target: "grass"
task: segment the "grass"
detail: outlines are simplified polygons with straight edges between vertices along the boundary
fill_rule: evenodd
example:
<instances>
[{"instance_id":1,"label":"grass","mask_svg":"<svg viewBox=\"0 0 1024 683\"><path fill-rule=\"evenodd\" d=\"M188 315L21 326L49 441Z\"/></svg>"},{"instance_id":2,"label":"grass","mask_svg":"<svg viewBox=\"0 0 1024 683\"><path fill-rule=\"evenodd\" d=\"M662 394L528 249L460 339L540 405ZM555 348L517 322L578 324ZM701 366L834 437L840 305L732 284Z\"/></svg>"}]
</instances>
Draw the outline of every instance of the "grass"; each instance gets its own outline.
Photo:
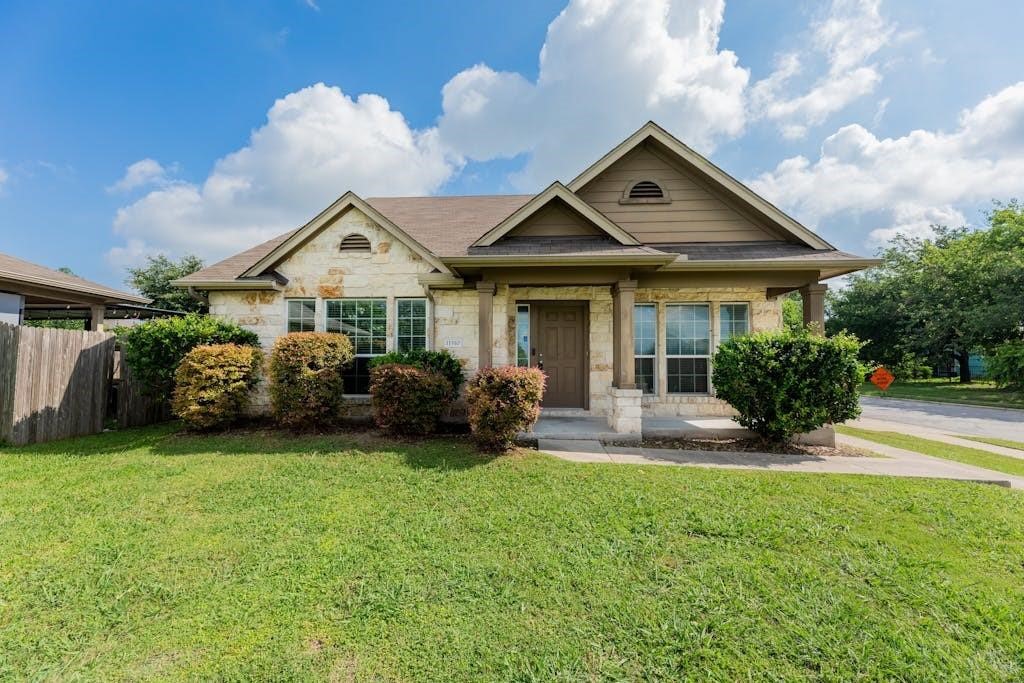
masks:
<instances>
[{"instance_id":1,"label":"grass","mask_svg":"<svg viewBox=\"0 0 1024 683\"><path fill-rule=\"evenodd\" d=\"M490 459L477 455L460 439L401 444L352 435L298 436L258 433L184 437L166 425L0 452L0 679L177 680L740 680L1009 680L1024 677L1024 497L1009 489L948 481L641 466L575 464L528 452Z\"/></svg>"},{"instance_id":2,"label":"grass","mask_svg":"<svg viewBox=\"0 0 1024 683\"><path fill-rule=\"evenodd\" d=\"M984 450L955 445L895 432L869 430L842 425L836 427L836 432L936 457L959 462L1017 476L1024 476L1024 458L1016 458Z\"/></svg>"},{"instance_id":3,"label":"grass","mask_svg":"<svg viewBox=\"0 0 1024 683\"><path fill-rule=\"evenodd\" d=\"M1024 409L1024 394L996 387L995 383L979 380L966 385L943 378L923 380L913 380L893 383L885 393L867 381L861 388L861 394L868 396L912 399L942 402L958 403L981 406Z\"/></svg>"},{"instance_id":4,"label":"grass","mask_svg":"<svg viewBox=\"0 0 1024 683\"><path fill-rule=\"evenodd\" d=\"M959 434L958 438L1005 447L1024 451L1024 442L1020 442L1016 441L998 438L961 435L960 435Z\"/></svg>"}]
</instances>

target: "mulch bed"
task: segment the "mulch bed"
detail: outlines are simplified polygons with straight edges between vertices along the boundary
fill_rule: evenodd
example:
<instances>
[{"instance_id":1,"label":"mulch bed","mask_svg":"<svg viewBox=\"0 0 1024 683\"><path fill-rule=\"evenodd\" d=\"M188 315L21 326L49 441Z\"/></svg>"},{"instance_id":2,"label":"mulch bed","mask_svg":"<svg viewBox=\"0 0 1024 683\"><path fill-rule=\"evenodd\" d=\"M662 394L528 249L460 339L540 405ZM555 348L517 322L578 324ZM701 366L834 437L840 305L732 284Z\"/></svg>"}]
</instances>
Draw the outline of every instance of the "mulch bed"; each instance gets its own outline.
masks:
<instances>
[{"instance_id":1,"label":"mulch bed","mask_svg":"<svg viewBox=\"0 0 1024 683\"><path fill-rule=\"evenodd\" d=\"M638 444L634 442L622 442L614 445L667 449L769 453L816 456L876 457L871 452L843 445L833 447L793 444L781 445L768 443L755 439L732 438L708 439L694 439L666 437L648 437Z\"/></svg>"}]
</instances>

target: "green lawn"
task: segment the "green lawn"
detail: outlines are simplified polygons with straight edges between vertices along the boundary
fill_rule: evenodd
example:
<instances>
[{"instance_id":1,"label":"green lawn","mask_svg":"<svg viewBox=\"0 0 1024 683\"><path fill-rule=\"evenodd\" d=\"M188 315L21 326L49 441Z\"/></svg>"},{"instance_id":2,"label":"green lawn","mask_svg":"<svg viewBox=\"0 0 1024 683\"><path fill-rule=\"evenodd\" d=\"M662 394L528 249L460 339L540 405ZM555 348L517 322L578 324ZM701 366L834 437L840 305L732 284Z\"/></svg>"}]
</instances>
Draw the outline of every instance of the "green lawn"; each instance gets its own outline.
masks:
<instances>
[{"instance_id":1,"label":"green lawn","mask_svg":"<svg viewBox=\"0 0 1024 683\"><path fill-rule=\"evenodd\" d=\"M959 462L1017 476L1024 476L1024 458L1017 458L979 449L965 447L896 432L869 430L841 425L836 427L836 432L936 457Z\"/></svg>"},{"instance_id":2,"label":"green lawn","mask_svg":"<svg viewBox=\"0 0 1024 683\"><path fill-rule=\"evenodd\" d=\"M1024 442L1021 442L997 438L972 436L960 435L959 438L967 439L973 441L1015 449L1024 451Z\"/></svg>"},{"instance_id":3,"label":"green lawn","mask_svg":"<svg viewBox=\"0 0 1024 683\"><path fill-rule=\"evenodd\" d=\"M1024 672L1024 495L998 487L928 480L569 463L535 453L490 459L475 455L461 439L402 445L345 435L298 437L270 434L188 437L161 426L24 449L0 450L0 679L462 680L853 680L1021 680Z\"/></svg>"},{"instance_id":4,"label":"green lawn","mask_svg":"<svg viewBox=\"0 0 1024 683\"><path fill-rule=\"evenodd\" d=\"M943 378L924 380L915 380L893 383L885 393L867 381L861 388L861 394L869 396L885 396L889 397L969 404L982 406L1024 409L1024 394L996 387L994 383L980 380L965 385Z\"/></svg>"}]
</instances>

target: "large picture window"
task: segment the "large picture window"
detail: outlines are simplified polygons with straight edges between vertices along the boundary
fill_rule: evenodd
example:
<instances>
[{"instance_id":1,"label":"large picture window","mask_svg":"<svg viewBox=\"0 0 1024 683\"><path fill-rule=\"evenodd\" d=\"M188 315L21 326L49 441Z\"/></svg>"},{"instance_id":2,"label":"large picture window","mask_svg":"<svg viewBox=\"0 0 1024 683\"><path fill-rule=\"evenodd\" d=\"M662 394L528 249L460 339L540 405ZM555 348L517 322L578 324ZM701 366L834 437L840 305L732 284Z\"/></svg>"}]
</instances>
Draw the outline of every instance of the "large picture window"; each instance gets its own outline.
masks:
<instances>
[{"instance_id":1,"label":"large picture window","mask_svg":"<svg viewBox=\"0 0 1024 683\"><path fill-rule=\"evenodd\" d=\"M356 357L354 363L344 372L344 393L349 394L369 394L369 361L373 356L382 355L386 352L387 326L387 299L380 299L343 299L326 301L326 331L346 334L352 342Z\"/></svg>"},{"instance_id":2,"label":"large picture window","mask_svg":"<svg viewBox=\"0 0 1024 683\"><path fill-rule=\"evenodd\" d=\"M719 317L720 319L720 340L724 342L733 337L745 335L749 332L749 306L745 303L724 303L720 305Z\"/></svg>"},{"instance_id":3,"label":"large picture window","mask_svg":"<svg viewBox=\"0 0 1024 683\"><path fill-rule=\"evenodd\" d=\"M396 349L400 351L422 350L427 348L427 299L417 298L419 299L397 299L396 304Z\"/></svg>"},{"instance_id":4,"label":"large picture window","mask_svg":"<svg viewBox=\"0 0 1024 683\"><path fill-rule=\"evenodd\" d=\"M635 379L637 387L642 389L645 394L651 394L656 393L656 375L655 371L657 347L657 320L655 304L639 304L634 307L634 333Z\"/></svg>"},{"instance_id":5,"label":"large picture window","mask_svg":"<svg viewBox=\"0 0 1024 683\"><path fill-rule=\"evenodd\" d=\"M287 333L300 332L311 332L315 331L315 299L289 299L287 302Z\"/></svg>"},{"instance_id":6,"label":"large picture window","mask_svg":"<svg viewBox=\"0 0 1024 683\"><path fill-rule=\"evenodd\" d=\"M669 393L709 393L710 321L709 304L668 304L666 308L666 346L667 368L667 389Z\"/></svg>"}]
</instances>

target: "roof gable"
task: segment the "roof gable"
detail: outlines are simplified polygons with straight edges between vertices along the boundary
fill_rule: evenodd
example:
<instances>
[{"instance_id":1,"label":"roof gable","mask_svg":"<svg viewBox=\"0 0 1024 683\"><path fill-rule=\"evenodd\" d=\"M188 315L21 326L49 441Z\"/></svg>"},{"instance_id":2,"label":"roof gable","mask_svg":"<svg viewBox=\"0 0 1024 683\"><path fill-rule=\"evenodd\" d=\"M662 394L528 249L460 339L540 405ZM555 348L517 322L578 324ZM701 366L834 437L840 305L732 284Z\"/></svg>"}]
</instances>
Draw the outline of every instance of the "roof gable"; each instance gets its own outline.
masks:
<instances>
[{"instance_id":1,"label":"roof gable","mask_svg":"<svg viewBox=\"0 0 1024 683\"><path fill-rule=\"evenodd\" d=\"M700 177L713 188L735 199L755 216L768 221L783 234L816 249L835 249L832 245L764 199L714 164L651 121L642 127L571 181L567 186L570 191L577 193L626 156L646 143L652 143L672 161L677 161Z\"/></svg>"},{"instance_id":2,"label":"roof gable","mask_svg":"<svg viewBox=\"0 0 1024 683\"><path fill-rule=\"evenodd\" d=\"M473 247L485 247L490 246L519 227L524 225L543 210L557 202L560 206L567 208L577 216L618 243L624 245L639 245L638 241L631 235L573 193L561 183L557 181L537 195L473 243Z\"/></svg>"},{"instance_id":3,"label":"roof gable","mask_svg":"<svg viewBox=\"0 0 1024 683\"><path fill-rule=\"evenodd\" d=\"M382 228L442 273L452 273L434 254L372 206L351 191L346 193L305 225L292 233L250 267L242 273L240 277L254 277L260 275L284 259L348 210L355 208L364 213Z\"/></svg>"}]
</instances>

